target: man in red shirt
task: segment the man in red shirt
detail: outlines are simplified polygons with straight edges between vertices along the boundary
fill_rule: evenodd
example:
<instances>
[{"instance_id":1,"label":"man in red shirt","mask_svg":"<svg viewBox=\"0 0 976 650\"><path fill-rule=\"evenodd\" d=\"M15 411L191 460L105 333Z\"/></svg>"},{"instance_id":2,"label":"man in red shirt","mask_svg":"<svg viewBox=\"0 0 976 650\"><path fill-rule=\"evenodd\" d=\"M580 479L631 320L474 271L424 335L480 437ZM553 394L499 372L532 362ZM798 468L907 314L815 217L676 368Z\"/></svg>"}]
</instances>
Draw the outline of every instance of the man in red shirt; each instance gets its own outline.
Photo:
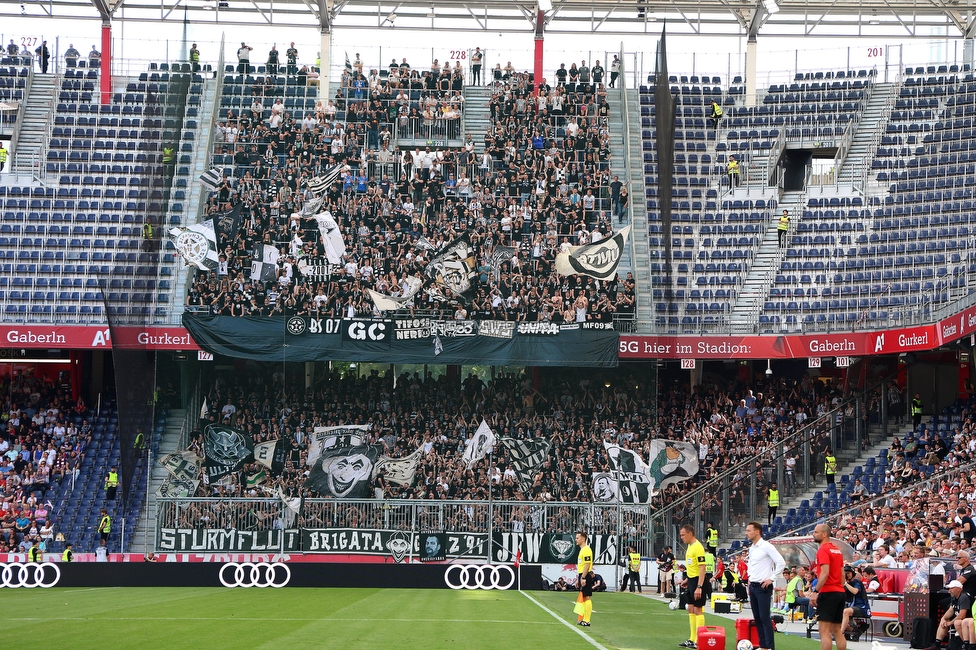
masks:
<instances>
[{"instance_id":1,"label":"man in red shirt","mask_svg":"<svg viewBox=\"0 0 976 650\"><path fill-rule=\"evenodd\" d=\"M845 601L844 578L843 572L844 560L842 553L830 540L831 528L826 524L818 524L814 530L813 536L819 547L816 557L817 584L809 603L817 608L821 649L830 650L835 640L838 650L846 650L847 642L841 631Z\"/></svg>"}]
</instances>

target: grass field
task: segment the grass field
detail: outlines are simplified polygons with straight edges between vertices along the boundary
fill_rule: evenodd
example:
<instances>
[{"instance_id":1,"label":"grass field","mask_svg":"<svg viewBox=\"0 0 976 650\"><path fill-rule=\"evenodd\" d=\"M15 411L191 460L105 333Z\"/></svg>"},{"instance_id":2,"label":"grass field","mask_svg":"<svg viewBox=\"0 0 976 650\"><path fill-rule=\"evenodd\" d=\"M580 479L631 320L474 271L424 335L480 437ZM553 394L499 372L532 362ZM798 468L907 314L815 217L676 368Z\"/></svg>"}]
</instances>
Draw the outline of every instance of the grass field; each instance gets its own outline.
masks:
<instances>
[{"instance_id":1,"label":"grass field","mask_svg":"<svg viewBox=\"0 0 976 650\"><path fill-rule=\"evenodd\" d=\"M0 608L3 612L2 635L5 647L88 648L100 650L126 648L319 648L404 650L537 648L572 649L643 649L674 648L688 636L688 618L683 610L672 612L662 603L630 594L597 594L594 600L593 625L587 629L576 626L572 607L575 594L548 592L519 592L369 589L321 589L103 588L96 589L0 590ZM777 635L777 650L814 650L819 642L801 637ZM733 621L707 615L708 625L724 625L727 630L727 650L734 650Z\"/></svg>"}]
</instances>

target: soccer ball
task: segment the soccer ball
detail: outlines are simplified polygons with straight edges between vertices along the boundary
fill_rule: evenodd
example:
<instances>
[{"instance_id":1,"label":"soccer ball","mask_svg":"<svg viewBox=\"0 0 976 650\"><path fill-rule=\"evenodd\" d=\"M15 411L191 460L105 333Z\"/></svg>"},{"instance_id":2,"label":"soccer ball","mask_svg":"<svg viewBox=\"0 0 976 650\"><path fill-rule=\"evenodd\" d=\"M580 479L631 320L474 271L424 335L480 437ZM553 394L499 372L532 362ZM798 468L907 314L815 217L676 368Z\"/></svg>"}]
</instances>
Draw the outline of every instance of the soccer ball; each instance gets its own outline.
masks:
<instances>
[{"instance_id":1,"label":"soccer ball","mask_svg":"<svg viewBox=\"0 0 976 650\"><path fill-rule=\"evenodd\" d=\"M738 642L736 646L736 650L754 650L754 646L750 640L743 639Z\"/></svg>"},{"instance_id":2,"label":"soccer ball","mask_svg":"<svg viewBox=\"0 0 976 650\"><path fill-rule=\"evenodd\" d=\"M671 600L668 605L669 609L672 610L677 610L678 608L678 604L676 600Z\"/></svg>"}]
</instances>

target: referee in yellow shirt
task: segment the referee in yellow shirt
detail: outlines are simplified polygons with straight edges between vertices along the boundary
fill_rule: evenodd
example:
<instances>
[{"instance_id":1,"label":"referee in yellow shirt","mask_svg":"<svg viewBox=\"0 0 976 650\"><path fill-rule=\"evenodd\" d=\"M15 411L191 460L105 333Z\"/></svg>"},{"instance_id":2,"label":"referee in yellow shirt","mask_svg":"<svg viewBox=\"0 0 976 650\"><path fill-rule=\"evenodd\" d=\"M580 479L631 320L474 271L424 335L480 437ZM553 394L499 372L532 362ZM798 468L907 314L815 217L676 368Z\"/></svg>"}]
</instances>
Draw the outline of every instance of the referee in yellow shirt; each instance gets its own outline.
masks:
<instances>
[{"instance_id":1,"label":"referee in yellow shirt","mask_svg":"<svg viewBox=\"0 0 976 650\"><path fill-rule=\"evenodd\" d=\"M696 539L693 526L685 523L680 530L680 538L686 546L685 579L681 586L685 589L690 628L690 636L688 640L678 645L684 648L697 648L698 628L705 625L703 610L706 598L706 591L701 583L705 577L705 550L702 544Z\"/></svg>"},{"instance_id":2,"label":"referee in yellow shirt","mask_svg":"<svg viewBox=\"0 0 976 650\"><path fill-rule=\"evenodd\" d=\"M578 575L577 586L579 590L578 602L583 603L583 613L578 616L578 624L589 628L592 612L592 598L594 576L593 569L593 552L588 543L587 533L580 531L576 534L576 543L580 550L578 557L577 566Z\"/></svg>"}]
</instances>

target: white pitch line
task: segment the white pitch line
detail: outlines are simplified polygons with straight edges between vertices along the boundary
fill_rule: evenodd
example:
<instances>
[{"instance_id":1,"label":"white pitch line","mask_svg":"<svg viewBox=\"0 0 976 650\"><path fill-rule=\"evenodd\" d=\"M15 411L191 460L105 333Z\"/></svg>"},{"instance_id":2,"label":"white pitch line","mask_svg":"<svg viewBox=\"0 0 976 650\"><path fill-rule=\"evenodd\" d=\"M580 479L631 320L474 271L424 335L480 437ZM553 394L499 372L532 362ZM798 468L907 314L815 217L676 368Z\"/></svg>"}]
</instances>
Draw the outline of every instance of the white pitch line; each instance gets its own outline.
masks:
<instances>
[{"instance_id":1,"label":"white pitch line","mask_svg":"<svg viewBox=\"0 0 976 650\"><path fill-rule=\"evenodd\" d=\"M578 634L591 645L600 650L608 650L607 648L585 633L578 627L573 625L531 596L526 591L521 591L522 594L544 611L549 614L559 622Z\"/></svg>"},{"instance_id":2,"label":"white pitch line","mask_svg":"<svg viewBox=\"0 0 976 650\"><path fill-rule=\"evenodd\" d=\"M8 621L42 621L46 620L61 621L222 621L226 622L243 621L280 621L303 622L335 621L350 622L444 622L459 623L520 624L554 625L554 623L543 621L528 622L521 620L473 619L407 618L317 618L283 618L277 617L271 618L255 617L88 617L4 617Z\"/></svg>"}]
</instances>

